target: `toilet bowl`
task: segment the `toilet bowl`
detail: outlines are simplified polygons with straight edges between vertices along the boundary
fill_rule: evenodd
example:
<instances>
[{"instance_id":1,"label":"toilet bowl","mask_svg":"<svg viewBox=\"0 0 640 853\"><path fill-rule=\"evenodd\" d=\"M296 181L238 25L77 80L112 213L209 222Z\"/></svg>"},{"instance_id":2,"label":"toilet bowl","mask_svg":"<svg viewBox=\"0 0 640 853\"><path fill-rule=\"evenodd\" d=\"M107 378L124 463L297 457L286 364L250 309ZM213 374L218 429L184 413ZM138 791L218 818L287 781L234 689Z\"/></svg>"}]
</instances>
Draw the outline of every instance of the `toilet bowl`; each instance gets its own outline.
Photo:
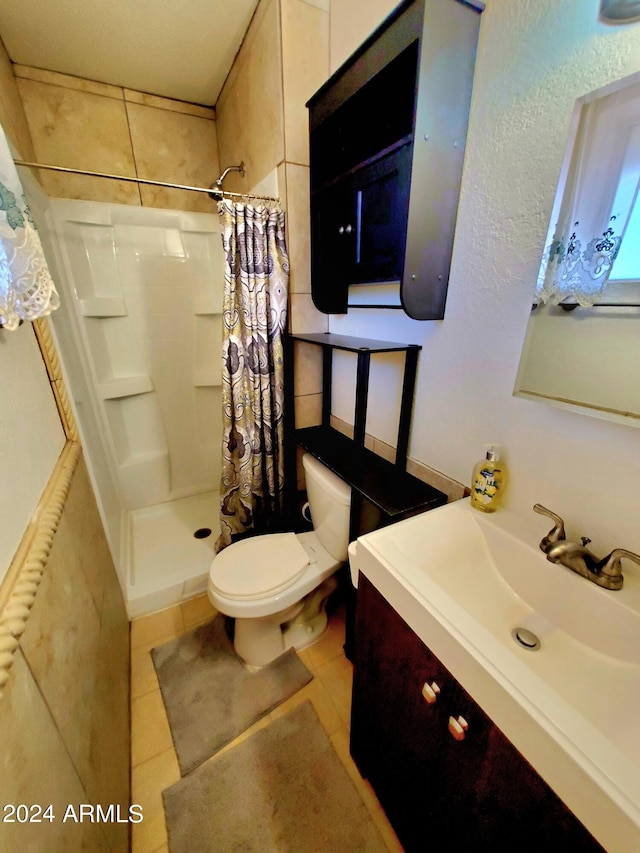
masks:
<instances>
[{"instance_id":1,"label":"toilet bowl","mask_svg":"<svg viewBox=\"0 0 640 853\"><path fill-rule=\"evenodd\" d=\"M254 536L229 545L214 558L209 575L208 594L210 601L219 612L235 618L234 649L249 667L258 667L265 665L291 647L302 649L319 639L327 625L325 606L327 599L336 586L335 571L346 562L349 530L350 487L308 453L302 458L314 530L301 533L277 533Z\"/></svg>"}]
</instances>

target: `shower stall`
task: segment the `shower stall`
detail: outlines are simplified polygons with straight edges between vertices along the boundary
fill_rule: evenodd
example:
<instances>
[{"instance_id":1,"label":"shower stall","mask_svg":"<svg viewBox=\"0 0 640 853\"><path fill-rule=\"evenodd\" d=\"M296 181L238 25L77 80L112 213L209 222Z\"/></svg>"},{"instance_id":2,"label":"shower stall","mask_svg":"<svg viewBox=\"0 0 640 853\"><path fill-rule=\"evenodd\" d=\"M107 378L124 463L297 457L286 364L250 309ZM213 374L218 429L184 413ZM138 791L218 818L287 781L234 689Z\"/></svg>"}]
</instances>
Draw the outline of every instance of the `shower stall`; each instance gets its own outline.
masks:
<instances>
[{"instance_id":1,"label":"shower stall","mask_svg":"<svg viewBox=\"0 0 640 853\"><path fill-rule=\"evenodd\" d=\"M219 492L221 453L221 317L224 277L223 249L217 215L82 201L47 199L40 229L63 305L51 318L54 336L77 418L79 431L110 546L124 590L130 618L159 609L204 591L219 529Z\"/></svg>"}]
</instances>

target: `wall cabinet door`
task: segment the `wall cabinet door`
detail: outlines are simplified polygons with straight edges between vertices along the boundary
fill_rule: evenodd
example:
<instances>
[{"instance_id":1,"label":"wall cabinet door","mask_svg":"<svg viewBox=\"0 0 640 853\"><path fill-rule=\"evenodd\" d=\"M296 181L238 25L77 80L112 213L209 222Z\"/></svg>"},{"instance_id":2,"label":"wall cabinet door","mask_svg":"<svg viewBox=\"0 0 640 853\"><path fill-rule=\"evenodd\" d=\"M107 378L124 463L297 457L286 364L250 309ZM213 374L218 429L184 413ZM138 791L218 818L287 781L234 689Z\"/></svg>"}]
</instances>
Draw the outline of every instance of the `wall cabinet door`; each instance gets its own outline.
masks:
<instances>
[{"instance_id":1,"label":"wall cabinet door","mask_svg":"<svg viewBox=\"0 0 640 853\"><path fill-rule=\"evenodd\" d=\"M355 231L352 252L353 267L349 274L349 282L362 283L397 280L402 278L409 200L411 161L411 145L407 144L353 173L350 179L350 206L355 212Z\"/></svg>"},{"instance_id":2,"label":"wall cabinet door","mask_svg":"<svg viewBox=\"0 0 640 853\"><path fill-rule=\"evenodd\" d=\"M475 702L362 574L357 593L351 738L351 753L362 774L368 778L407 853L427 850L431 841L443 852L515 850L538 851L546 845L573 851L603 851L595 840Z\"/></svg>"},{"instance_id":3,"label":"wall cabinet door","mask_svg":"<svg viewBox=\"0 0 640 853\"><path fill-rule=\"evenodd\" d=\"M322 286L313 288L313 299L318 309L330 313L347 312L348 284L400 280L402 276L410 189L411 145L406 144L352 172L332 185L316 192L312 198L311 213L312 231L311 252L312 278Z\"/></svg>"},{"instance_id":4,"label":"wall cabinet door","mask_svg":"<svg viewBox=\"0 0 640 853\"><path fill-rule=\"evenodd\" d=\"M321 311L327 313L347 313L348 292L347 285L353 251L355 212L352 207L349 189L342 181L319 191L314 195L311 207L311 262L312 276L322 283L322 287L313 289L312 295L315 306Z\"/></svg>"}]
</instances>

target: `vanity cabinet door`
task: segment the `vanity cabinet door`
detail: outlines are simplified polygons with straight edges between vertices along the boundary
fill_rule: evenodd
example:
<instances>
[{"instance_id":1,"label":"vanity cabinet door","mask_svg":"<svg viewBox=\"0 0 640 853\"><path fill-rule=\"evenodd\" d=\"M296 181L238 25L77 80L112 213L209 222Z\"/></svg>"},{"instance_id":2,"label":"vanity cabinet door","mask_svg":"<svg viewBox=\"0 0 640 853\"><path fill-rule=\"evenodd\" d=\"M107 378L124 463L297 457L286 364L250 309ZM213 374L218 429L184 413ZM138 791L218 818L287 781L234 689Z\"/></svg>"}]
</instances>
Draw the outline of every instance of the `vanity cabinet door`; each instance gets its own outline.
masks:
<instances>
[{"instance_id":1,"label":"vanity cabinet door","mask_svg":"<svg viewBox=\"0 0 640 853\"><path fill-rule=\"evenodd\" d=\"M425 818L439 783L436 771L442 746L442 733L446 731L448 716L447 706L456 685L451 676L364 576L360 575L357 598L354 651L355 657L351 730L351 753L362 775L368 779L398 836L406 850L424 850Z\"/></svg>"},{"instance_id":2,"label":"vanity cabinet door","mask_svg":"<svg viewBox=\"0 0 640 853\"><path fill-rule=\"evenodd\" d=\"M355 210L351 193L345 182L341 181L316 192L312 197L311 208L311 261L312 275L316 281L322 282L322 287L315 287L312 294L314 303L318 310L328 313L346 313L348 297L348 280L351 273L355 239Z\"/></svg>"},{"instance_id":3,"label":"vanity cabinet door","mask_svg":"<svg viewBox=\"0 0 640 853\"><path fill-rule=\"evenodd\" d=\"M407 853L423 853L432 846L443 853L459 853L470 849L477 853L511 850L538 852L546 846L572 851L603 851L597 842L464 689L361 573L357 593L351 733L351 753L362 775L368 779Z\"/></svg>"},{"instance_id":4,"label":"vanity cabinet door","mask_svg":"<svg viewBox=\"0 0 640 853\"><path fill-rule=\"evenodd\" d=\"M453 719L463 718L466 728L462 732L450 727L439 758L438 774L439 782L432 804L430 823L445 841L443 849L454 851L469 849L477 851L517 850L534 852L561 844L563 849L573 851L603 851L601 847L499 729L466 692L457 684L450 708Z\"/></svg>"}]
</instances>

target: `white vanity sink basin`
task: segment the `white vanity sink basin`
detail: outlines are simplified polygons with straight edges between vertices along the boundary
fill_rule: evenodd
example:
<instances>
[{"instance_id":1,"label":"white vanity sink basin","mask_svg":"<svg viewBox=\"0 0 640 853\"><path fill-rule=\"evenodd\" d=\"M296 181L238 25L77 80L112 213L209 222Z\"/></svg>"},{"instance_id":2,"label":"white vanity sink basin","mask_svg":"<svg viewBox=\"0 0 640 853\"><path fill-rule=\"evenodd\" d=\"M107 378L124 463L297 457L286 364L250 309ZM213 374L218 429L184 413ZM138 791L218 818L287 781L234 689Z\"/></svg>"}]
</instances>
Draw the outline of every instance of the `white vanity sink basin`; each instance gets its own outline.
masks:
<instances>
[{"instance_id":1,"label":"white vanity sink basin","mask_svg":"<svg viewBox=\"0 0 640 853\"><path fill-rule=\"evenodd\" d=\"M548 532L549 520L533 515L530 523L502 509L488 516L472 509L468 500L455 502L359 538L351 566L367 575L405 620L460 681L608 850L640 849L640 579L637 566L623 561L624 585L621 591L604 590L560 565L550 563L539 548L539 540ZM541 640L537 650L522 647L511 633L519 627L530 630Z\"/></svg>"}]
</instances>

